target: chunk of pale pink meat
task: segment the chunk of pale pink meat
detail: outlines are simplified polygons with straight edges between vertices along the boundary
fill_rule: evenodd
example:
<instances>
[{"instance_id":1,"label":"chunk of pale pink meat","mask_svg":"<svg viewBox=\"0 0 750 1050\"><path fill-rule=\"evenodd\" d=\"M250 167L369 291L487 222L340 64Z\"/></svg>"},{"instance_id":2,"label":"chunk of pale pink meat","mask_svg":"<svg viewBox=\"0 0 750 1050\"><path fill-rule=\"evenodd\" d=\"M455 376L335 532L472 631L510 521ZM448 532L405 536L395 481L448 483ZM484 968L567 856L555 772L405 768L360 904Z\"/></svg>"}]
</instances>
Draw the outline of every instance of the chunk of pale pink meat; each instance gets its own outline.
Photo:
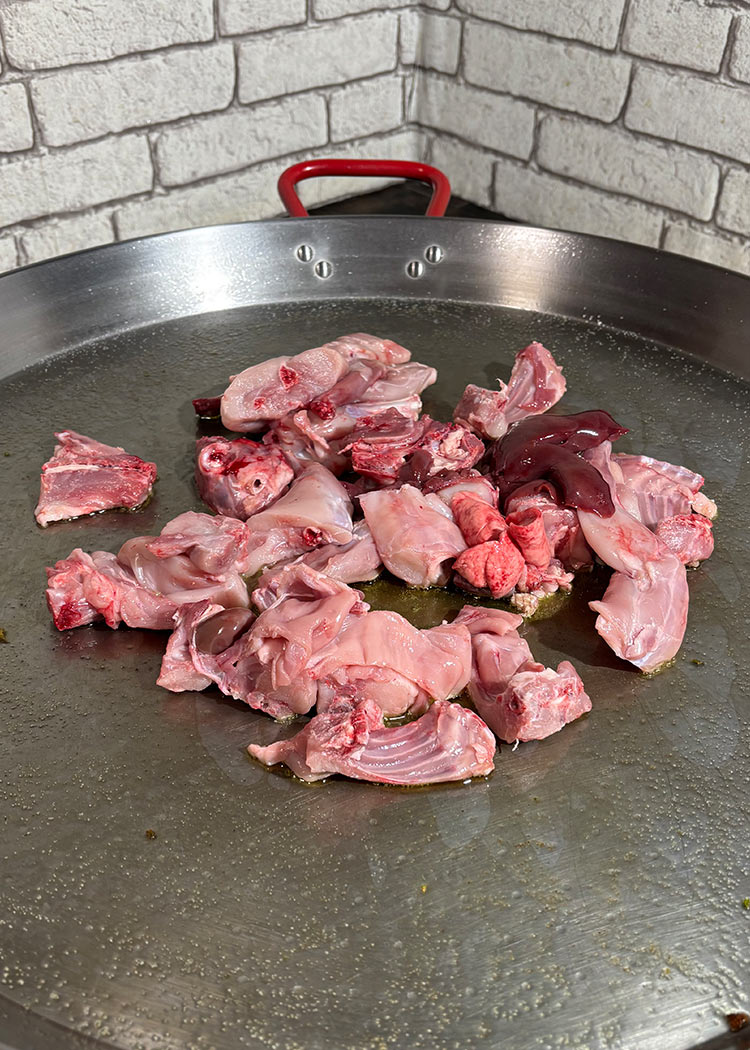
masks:
<instances>
[{"instance_id":1,"label":"chunk of pale pink meat","mask_svg":"<svg viewBox=\"0 0 750 1050\"><path fill-rule=\"evenodd\" d=\"M491 480L474 469L453 474L442 476L438 478L434 477L423 487L423 491L432 492L450 507L454 496L460 492L471 492L490 506L497 507L498 497L497 489L493 486Z\"/></svg>"},{"instance_id":2,"label":"chunk of pale pink meat","mask_svg":"<svg viewBox=\"0 0 750 1050\"><path fill-rule=\"evenodd\" d=\"M620 504L610 464L611 443L605 443L583 454L596 468L608 484L615 507L615 513L607 518L579 509L578 516L588 543L600 559L615 570L602 600L589 603L591 608L599 613L595 628L617 655L647 672L653 672L674 658L681 644L687 624L688 590L685 567L661 540L643 524L625 510Z\"/></svg>"},{"instance_id":3,"label":"chunk of pale pink meat","mask_svg":"<svg viewBox=\"0 0 750 1050\"><path fill-rule=\"evenodd\" d=\"M663 519L657 526L656 535L675 556L685 565L695 566L712 555L714 547L711 520L699 514L687 514Z\"/></svg>"},{"instance_id":4,"label":"chunk of pale pink meat","mask_svg":"<svg viewBox=\"0 0 750 1050\"><path fill-rule=\"evenodd\" d=\"M237 698L278 718L284 718L309 711L317 699L317 676L313 667L315 656L333 642L351 619L361 618L368 610L361 593L305 566L289 567L281 583L280 595L275 604L262 612L248 633L225 654L224 663L228 678L219 686Z\"/></svg>"},{"instance_id":5,"label":"chunk of pale pink meat","mask_svg":"<svg viewBox=\"0 0 750 1050\"><path fill-rule=\"evenodd\" d=\"M591 702L576 671L568 661L561 661L556 671L535 662L527 643L517 633L522 617L499 610L465 607L454 622L467 625L472 637L472 670L469 686L469 693L480 715L501 740L508 742L544 739L591 709Z\"/></svg>"},{"instance_id":6,"label":"chunk of pale pink meat","mask_svg":"<svg viewBox=\"0 0 750 1050\"><path fill-rule=\"evenodd\" d=\"M437 380L437 372L435 368L416 362L389 366L381 376L377 377L359 397L350 399L364 403L385 404L402 400L420 394Z\"/></svg>"},{"instance_id":7,"label":"chunk of pale pink meat","mask_svg":"<svg viewBox=\"0 0 750 1050\"><path fill-rule=\"evenodd\" d=\"M507 386L499 380L500 390L494 392L469 383L452 416L455 421L464 424L484 438L497 439L503 436L511 424L529 415L541 414L558 402L565 392L566 383L561 370L548 350L540 343L534 342L518 353Z\"/></svg>"},{"instance_id":8,"label":"chunk of pale pink meat","mask_svg":"<svg viewBox=\"0 0 750 1050\"><path fill-rule=\"evenodd\" d=\"M268 508L251 517L247 522L248 548L247 558L242 565L242 571L252 575L260 569L305 552L326 543L347 544L352 540L351 502L339 481L323 466L315 463L309 465L295 480L285 495Z\"/></svg>"},{"instance_id":9,"label":"chunk of pale pink meat","mask_svg":"<svg viewBox=\"0 0 750 1050\"><path fill-rule=\"evenodd\" d=\"M453 566L457 584L468 590L481 593L488 593L494 599L502 598L512 593L525 569L525 563L522 555L508 534L504 532L498 539L487 541L469 548L459 555Z\"/></svg>"},{"instance_id":10,"label":"chunk of pale pink meat","mask_svg":"<svg viewBox=\"0 0 750 1050\"><path fill-rule=\"evenodd\" d=\"M76 548L69 556L46 570L48 579L46 599L57 630L65 630L104 620L111 628L117 628L122 621L131 627L169 630L178 605L171 598L154 592L139 585L131 572L119 564L115 555L108 552L95 551L91 555Z\"/></svg>"},{"instance_id":11,"label":"chunk of pale pink meat","mask_svg":"<svg viewBox=\"0 0 750 1050\"><path fill-rule=\"evenodd\" d=\"M326 544L266 572L259 580L257 589L253 593L253 601L260 610L267 608L277 600L282 579L291 567L303 564L343 583L365 582L375 579L382 570L382 564L366 521L360 520L353 525L351 542L344 544Z\"/></svg>"},{"instance_id":12,"label":"chunk of pale pink meat","mask_svg":"<svg viewBox=\"0 0 750 1050\"><path fill-rule=\"evenodd\" d=\"M393 341L364 333L355 333L340 337L325 345L334 349L348 361L359 359L379 361L388 365L405 363L410 360L411 354L409 350Z\"/></svg>"},{"instance_id":13,"label":"chunk of pale pink meat","mask_svg":"<svg viewBox=\"0 0 750 1050\"><path fill-rule=\"evenodd\" d=\"M393 716L426 709L428 699L446 699L459 694L468 682L471 663L471 645L468 631L462 626L444 624L421 631L396 612L380 610L349 620L344 628L326 648L317 652L307 669L322 685L318 703L322 706L342 688L341 695L368 695L375 700L387 715ZM379 668L391 674L371 675L372 668Z\"/></svg>"},{"instance_id":14,"label":"chunk of pale pink meat","mask_svg":"<svg viewBox=\"0 0 750 1050\"><path fill-rule=\"evenodd\" d=\"M328 345L304 351L298 355L273 358L247 368L232 379L221 400L221 416L223 424L230 430L249 432L265 429L268 423L302 407L335 385L348 371L347 361L334 349Z\"/></svg>"},{"instance_id":15,"label":"chunk of pale pink meat","mask_svg":"<svg viewBox=\"0 0 750 1050\"><path fill-rule=\"evenodd\" d=\"M405 485L397 490L385 490L368 493L360 497L360 503L381 559L389 572L413 586L426 587L443 583L448 579L451 561L467 547L449 509L436 495L424 495L413 486Z\"/></svg>"},{"instance_id":16,"label":"chunk of pale pink meat","mask_svg":"<svg viewBox=\"0 0 750 1050\"><path fill-rule=\"evenodd\" d=\"M545 531L553 556L563 564L566 570L577 570L593 563L593 555L583 535L576 509L559 505L556 489L548 481L535 481L519 487L505 502L506 515L510 518L537 509L541 515Z\"/></svg>"},{"instance_id":17,"label":"chunk of pale pink meat","mask_svg":"<svg viewBox=\"0 0 750 1050\"><path fill-rule=\"evenodd\" d=\"M77 550L48 570L47 600L57 627L62 630L103 619L113 628L123 621L132 628L171 629L174 614L180 605L209 600L226 607L245 607L249 604L247 589L237 567L243 556L245 525L233 519L188 512L169 522L158 537L137 537L126 542L117 555L99 551L89 555Z\"/></svg>"},{"instance_id":18,"label":"chunk of pale pink meat","mask_svg":"<svg viewBox=\"0 0 750 1050\"><path fill-rule=\"evenodd\" d=\"M283 762L302 780L313 781L337 773L356 779L385 784L414 785L460 780L489 774L494 767L495 741L488 729L476 714L456 704L438 700L421 718L404 726L384 728L382 713L373 701L365 700L359 702L342 699L334 702L325 713L317 715L294 738L264 747L252 744L248 749L251 755L268 766Z\"/></svg>"},{"instance_id":19,"label":"chunk of pale pink meat","mask_svg":"<svg viewBox=\"0 0 750 1050\"><path fill-rule=\"evenodd\" d=\"M157 684L171 691L200 691L214 681L226 693L227 670L233 671L232 663L225 655L252 624L254 617L248 609L240 608L225 609L210 602L204 601L180 607L174 617L174 629L168 642Z\"/></svg>"},{"instance_id":20,"label":"chunk of pale pink meat","mask_svg":"<svg viewBox=\"0 0 750 1050\"><path fill-rule=\"evenodd\" d=\"M621 505L635 518L651 529L655 529L659 522L666 518L689 514L692 510L713 520L717 512L716 504L699 491L705 482L702 476L684 467L644 456L619 453L611 456L611 468Z\"/></svg>"},{"instance_id":21,"label":"chunk of pale pink meat","mask_svg":"<svg viewBox=\"0 0 750 1050\"><path fill-rule=\"evenodd\" d=\"M42 467L39 503L35 510L36 521L42 526L114 508L133 509L141 505L149 496L156 477L156 465L129 454L120 447L113 447L72 431L62 431L55 434L58 442L51 458Z\"/></svg>"},{"instance_id":22,"label":"chunk of pale pink meat","mask_svg":"<svg viewBox=\"0 0 750 1050\"><path fill-rule=\"evenodd\" d=\"M242 438L229 441L222 437L204 437L197 441L195 479L202 501L218 513L245 520L272 503L287 489L294 476L294 472L280 448Z\"/></svg>"}]
</instances>

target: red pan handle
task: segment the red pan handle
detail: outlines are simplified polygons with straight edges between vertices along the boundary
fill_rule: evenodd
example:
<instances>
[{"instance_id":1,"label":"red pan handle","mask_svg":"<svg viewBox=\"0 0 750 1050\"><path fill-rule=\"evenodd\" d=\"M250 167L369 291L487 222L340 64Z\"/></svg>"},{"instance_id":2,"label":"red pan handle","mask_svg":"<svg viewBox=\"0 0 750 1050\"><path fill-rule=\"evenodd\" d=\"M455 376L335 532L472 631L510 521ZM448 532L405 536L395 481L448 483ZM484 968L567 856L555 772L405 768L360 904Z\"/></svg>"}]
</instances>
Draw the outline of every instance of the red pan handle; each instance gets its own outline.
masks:
<instances>
[{"instance_id":1,"label":"red pan handle","mask_svg":"<svg viewBox=\"0 0 750 1050\"><path fill-rule=\"evenodd\" d=\"M434 190L426 211L426 216L437 217L443 216L450 200L451 192L449 180L439 169L423 163L407 161L389 160L327 159L318 159L298 163L286 169L278 179L278 192L290 216L307 218L308 214L295 189L297 183L308 178L328 176L392 177L419 180L430 184Z\"/></svg>"}]
</instances>

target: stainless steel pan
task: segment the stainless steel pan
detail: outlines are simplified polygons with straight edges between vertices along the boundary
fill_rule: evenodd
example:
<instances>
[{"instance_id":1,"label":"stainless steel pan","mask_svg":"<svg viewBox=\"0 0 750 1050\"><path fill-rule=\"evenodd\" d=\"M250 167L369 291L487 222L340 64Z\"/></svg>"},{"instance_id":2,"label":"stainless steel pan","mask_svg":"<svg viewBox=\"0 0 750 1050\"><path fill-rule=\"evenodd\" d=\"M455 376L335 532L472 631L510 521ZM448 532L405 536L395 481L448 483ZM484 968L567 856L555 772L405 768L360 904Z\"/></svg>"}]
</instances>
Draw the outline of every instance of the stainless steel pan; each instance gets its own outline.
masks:
<instances>
[{"instance_id":1,"label":"stainless steel pan","mask_svg":"<svg viewBox=\"0 0 750 1050\"><path fill-rule=\"evenodd\" d=\"M683 1050L721 1037L726 1012L747 1007L750 946L748 811L750 792L748 601L750 282L739 276L657 251L581 236L469 220L336 218L233 225L166 235L88 252L17 272L0 280L4 577L0 758L3 825L0 903L0 1043L23 1050L72 1047L329 1049L535 1047ZM312 789L252 765L243 752L249 740L270 741L281 732L273 722L211 692L172 696L154 686L165 638L157 633L89 628L58 635L44 607L44 567L76 547L116 549L129 534L155 531L177 512L199 506L190 480L196 427L189 398L220 391L228 374L267 355L298 350L350 330L373 330L401 341L440 372L426 409L445 417L466 383L506 376L515 350L535 338L550 346L568 376L567 410L603 407L632 429L621 445L699 468L720 508L716 555L691 577L691 614L686 641L675 667L649 681L616 660L594 633L586 601L605 585L601 577L584 578L555 614L525 628L533 651L545 663L572 657L594 700L592 715L544 742L503 749L488 782L404 791L338 781ZM140 515L110 514L38 531L32 519L40 468L60 427L73 427L158 461L156 497ZM414 594L374 584L369 600L399 608L422 625L461 605L456 593Z\"/></svg>"}]
</instances>

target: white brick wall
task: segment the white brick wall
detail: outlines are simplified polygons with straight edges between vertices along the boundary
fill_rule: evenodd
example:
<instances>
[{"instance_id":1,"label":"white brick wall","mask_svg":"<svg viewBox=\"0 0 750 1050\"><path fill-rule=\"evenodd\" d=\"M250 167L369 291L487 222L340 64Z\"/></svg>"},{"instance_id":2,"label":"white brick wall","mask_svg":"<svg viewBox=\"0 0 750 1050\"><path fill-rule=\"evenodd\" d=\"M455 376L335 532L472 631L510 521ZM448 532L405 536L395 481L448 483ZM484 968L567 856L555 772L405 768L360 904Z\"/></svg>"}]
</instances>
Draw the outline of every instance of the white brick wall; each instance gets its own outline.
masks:
<instances>
[{"instance_id":1,"label":"white brick wall","mask_svg":"<svg viewBox=\"0 0 750 1050\"><path fill-rule=\"evenodd\" d=\"M120 238L209 223L266 217L282 212L274 186L283 166L309 156L376 155L430 160L446 169L457 194L522 220L659 245L750 273L750 9L743 0L360 0L0 0L0 270ZM308 205L383 185L349 179L306 182L301 192Z\"/></svg>"}]
</instances>

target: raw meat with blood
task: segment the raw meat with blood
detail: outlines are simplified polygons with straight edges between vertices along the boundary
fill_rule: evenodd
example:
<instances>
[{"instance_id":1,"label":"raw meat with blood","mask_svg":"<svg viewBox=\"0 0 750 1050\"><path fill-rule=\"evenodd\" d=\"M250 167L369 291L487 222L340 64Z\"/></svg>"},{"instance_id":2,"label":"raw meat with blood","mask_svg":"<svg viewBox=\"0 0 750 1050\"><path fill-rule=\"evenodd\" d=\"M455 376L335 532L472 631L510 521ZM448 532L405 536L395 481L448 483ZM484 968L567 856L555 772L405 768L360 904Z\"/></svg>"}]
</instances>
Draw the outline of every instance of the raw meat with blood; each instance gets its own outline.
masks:
<instances>
[{"instance_id":1,"label":"raw meat with blood","mask_svg":"<svg viewBox=\"0 0 750 1050\"><path fill-rule=\"evenodd\" d=\"M683 564L694 567L712 555L714 547L711 520L699 514L686 514L661 519L656 528L656 535L664 544Z\"/></svg>"},{"instance_id":2,"label":"raw meat with blood","mask_svg":"<svg viewBox=\"0 0 750 1050\"><path fill-rule=\"evenodd\" d=\"M413 421L393 409L389 409L374 416L362 419L354 429L344 450L351 452L353 469L363 476L370 477L382 485L393 484L408 455L419 447L420 442L431 422L429 416Z\"/></svg>"},{"instance_id":3,"label":"raw meat with blood","mask_svg":"<svg viewBox=\"0 0 750 1050\"><path fill-rule=\"evenodd\" d=\"M553 554L563 565L566 570L576 571L593 563L593 555L583 535L576 509L560 505L556 490L548 481L535 481L520 487L505 501L506 516L511 519L514 515L535 509L540 512L549 544Z\"/></svg>"},{"instance_id":4,"label":"raw meat with blood","mask_svg":"<svg viewBox=\"0 0 750 1050\"><path fill-rule=\"evenodd\" d=\"M249 603L247 589L238 568L244 558L245 526L234 519L187 512L167 524L159 537L143 536L126 541L117 555L97 550L90 555L78 550L48 570L47 600L57 628L62 630L104 619L109 626L117 627L121 621L132 627L170 630L178 606L207 599L224 607L246 607Z\"/></svg>"},{"instance_id":5,"label":"raw meat with blood","mask_svg":"<svg viewBox=\"0 0 750 1050\"><path fill-rule=\"evenodd\" d=\"M339 481L323 466L313 462L294 481L287 492L271 506L247 520L247 556L241 567L242 572L252 575L259 570L327 543L348 544L352 538L351 502Z\"/></svg>"},{"instance_id":6,"label":"raw meat with blood","mask_svg":"<svg viewBox=\"0 0 750 1050\"><path fill-rule=\"evenodd\" d=\"M547 349L540 343L534 342L518 353L507 386L499 380L500 391L493 391L471 384L467 386L453 414L454 420L465 425L484 438L495 439L502 437L512 423L531 415L541 414L558 402L565 392L566 384L562 372Z\"/></svg>"},{"instance_id":7,"label":"raw meat with blood","mask_svg":"<svg viewBox=\"0 0 750 1050\"><path fill-rule=\"evenodd\" d=\"M61 431L54 434L58 442L51 458L42 467L39 501L35 510L36 521L43 526L58 521L67 520L109 509L133 509L144 503L150 495L156 476L156 464L144 461L137 456L128 454L120 447L113 447L72 431Z\"/></svg>"},{"instance_id":8,"label":"raw meat with blood","mask_svg":"<svg viewBox=\"0 0 750 1050\"><path fill-rule=\"evenodd\" d=\"M233 378L221 399L221 416L223 424L230 430L251 432L265 429L268 423L302 407L335 385L348 371L347 361L329 345L304 351L300 354L269 359L246 369Z\"/></svg>"},{"instance_id":9,"label":"raw meat with blood","mask_svg":"<svg viewBox=\"0 0 750 1050\"><path fill-rule=\"evenodd\" d=\"M384 564L392 574L413 586L426 587L446 582L450 571L450 562L467 547L449 509L436 495L424 495L411 485L405 485L397 490L384 490L368 493L360 497L360 502L379 554Z\"/></svg>"},{"instance_id":10,"label":"raw meat with blood","mask_svg":"<svg viewBox=\"0 0 750 1050\"><path fill-rule=\"evenodd\" d=\"M482 456L485 450L482 442L466 428L457 424L448 424L431 421L418 445L399 472L398 482L413 484L421 488L429 478L437 474L443 475L471 469Z\"/></svg>"},{"instance_id":11,"label":"raw meat with blood","mask_svg":"<svg viewBox=\"0 0 750 1050\"><path fill-rule=\"evenodd\" d=\"M230 441L222 437L205 437L198 440L196 452L196 483L202 500L217 513L245 520L275 501L288 487L295 474L282 451L277 447L241 438Z\"/></svg>"},{"instance_id":12,"label":"raw meat with blood","mask_svg":"<svg viewBox=\"0 0 750 1050\"><path fill-rule=\"evenodd\" d=\"M545 569L549 564L553 555L553 551L547 536L541 511L533 506L522 510L517 510L507 516L507 527L511 537L521 552L526 563L539 569Z\"/></svg>"},{"instance_id":13,"label":"raw meat with blood","mask_svg":"<svg viewBox=\"0 0 750 1050\"><path fill-rule=\"evenodd\" d=\"M301 780L315 781L338 772L352 778L378 783L402 785L423 784L460 780L489 774L494 767L495 740L478 715L456 704L438 700L421 718L404 726L384 728L382 712L372 701L339 699L333 702L326 712L315 716L294 738L264 747L250 744L249 753L268 766L284 762Z\"/></svg>"},{"instance_id":14,"label":"raw meat with blood","mask_svg":"<svg viewBox=\"0 0 750 1050\"><path fill-rule=\"evenodd\" d=\"M503 532L499 539L487 541L469 548L459 555L453 566L457 585L474 592L487 593L496 600L511 594L524 572L525 564L523 557L507 532Z\"/></svg>"},{"instance_id":15,"label":"raw meat with blood","mask_svg":"<svg viewBox=\"0 0 750 1050\"><path fill-rule=\"evenodd\" d=\"M647 672L655 671L675 657L687 627L688 591L685 567L658 537L623 508L619 501L610 465L611 445L606 442L585 454L609 488L615 511L608 517L579 508L578 515L588 543L600 559L615 570L602 600L589 603L591 608L599 613L595 628L617 655Z\"/></svg>"},{"instance_id":16,"label":"raw meat with blood","mask_svg":"<svg viewBox=\"0 0 750 1050\"><path fill-rule=\"evenodd\" d=\"M507 530L506 522L494 505L487 503L484 493L480 495L472 491L459 491L454 496L450 504L454 519L469 547L473 547L491 540L498 540Z\"/></svg>"},{"instance_id":17,"label":"raw meat with blood","mask_svg":"<svg viewBox=\"0 0 750 1050\"><path fill-rule=\"evenodd\" d=\"M517 633L522 617L497 610L465 606L454 622L467 625L472 637L472 670L469 686L469 693L480 715L500 739L507 742L544 739L591 709L591 702L575 669L568 661L561 661L556 672L534 661L527 643Z\"/></svg>"},{"instance_id":18,"label":"raw meat with blood","mask_svg":"<svg viewBox=\"0 0 750 1050\"><path fill-rule=\"evenodd\" d=\"M351 542L344 544L326 544L266 572L259 580L257 589L253 593L253 602L261 610L270 606L279 597L279 581L290 567L303 564L340 582L348 584L373 580L379 575L383 567L366 521L360 520L353 525Z\"/></svg>"}]
</instances>

